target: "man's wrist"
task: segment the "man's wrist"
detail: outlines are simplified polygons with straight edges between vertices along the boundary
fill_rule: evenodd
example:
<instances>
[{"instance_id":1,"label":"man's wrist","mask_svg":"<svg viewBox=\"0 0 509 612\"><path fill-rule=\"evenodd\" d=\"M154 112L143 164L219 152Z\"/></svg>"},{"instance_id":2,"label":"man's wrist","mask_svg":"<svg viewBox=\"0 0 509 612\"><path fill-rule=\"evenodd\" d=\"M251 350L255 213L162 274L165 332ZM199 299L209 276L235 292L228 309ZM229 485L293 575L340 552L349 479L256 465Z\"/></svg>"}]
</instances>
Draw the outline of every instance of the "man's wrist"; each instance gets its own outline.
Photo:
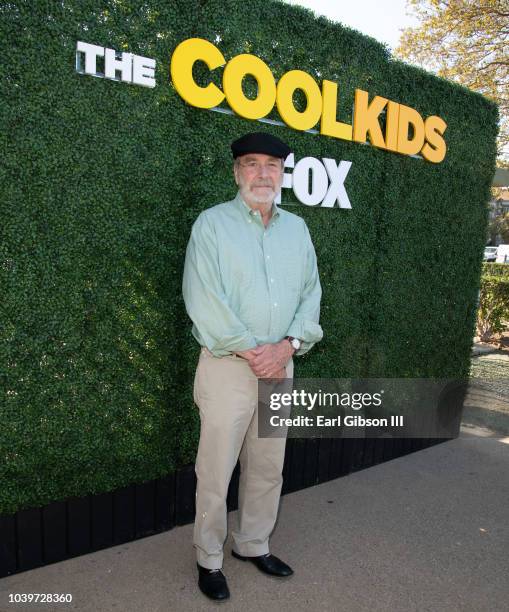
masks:
<instances>
[{"instance_id":1,"label":"man's wrist","mask_svg":"<svg viewBox=\"0 0 509 612\"><path fill-rule=\"evenodd\" d=\"M284 344L289 354L289 357L292 357L296 350L288 337L285 337L282 341Z\"/></svg>"},{"instance_id":2,"label":"man's wrist","mask_svg":"<svg viewBox=\"0 0 509 612\"><path fill-rule=\"evenodd\" d=\"M300 349L302 345L302 341L300 339L290 336L286 336L285 339L289 342L292 349L293 349L292 354Z\"/></svg>"}]
</instances>

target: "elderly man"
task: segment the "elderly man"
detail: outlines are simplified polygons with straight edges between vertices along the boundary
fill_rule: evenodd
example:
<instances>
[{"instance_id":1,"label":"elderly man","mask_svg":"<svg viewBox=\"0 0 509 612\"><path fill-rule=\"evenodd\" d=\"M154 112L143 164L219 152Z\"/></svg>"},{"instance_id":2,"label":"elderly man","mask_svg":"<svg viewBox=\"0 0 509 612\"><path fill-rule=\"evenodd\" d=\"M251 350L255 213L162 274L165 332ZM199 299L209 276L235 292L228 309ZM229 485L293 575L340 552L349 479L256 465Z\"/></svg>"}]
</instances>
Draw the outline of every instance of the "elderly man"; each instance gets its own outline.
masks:
<instances>
[{"instance_id":1,"label":"elderly man","mask_svg":"<svg viewBox=\"0 0 509 612\"><path fill-rule=\"evenodd\" d=\"M257 434L258 400L258 378L293 378L293 354L303 354L322 338L319 316L321 292L315 253L304 219L275 206L274 201L282 186L284 161L291 149L279 139L266 133L250 133L233 142L234 174L239 191L234 200L217 205L202 212L194 223L186 254L183 284L183 293L187 311L193 323L193 335L202 347L194 381L194 398L200 412L201 428L196 464L197 485L194 536L201 591L215 601L229 598L227 582L222 572L223 547L227 534L226 496L233 469L240 458L238 527L233 533L233 557L243 561L251 561L264 573L281 577L290 576L293 572L289 566L269 552L269 537L277 519L286 438L259 438Z\"/></svg>"}]
</instances>

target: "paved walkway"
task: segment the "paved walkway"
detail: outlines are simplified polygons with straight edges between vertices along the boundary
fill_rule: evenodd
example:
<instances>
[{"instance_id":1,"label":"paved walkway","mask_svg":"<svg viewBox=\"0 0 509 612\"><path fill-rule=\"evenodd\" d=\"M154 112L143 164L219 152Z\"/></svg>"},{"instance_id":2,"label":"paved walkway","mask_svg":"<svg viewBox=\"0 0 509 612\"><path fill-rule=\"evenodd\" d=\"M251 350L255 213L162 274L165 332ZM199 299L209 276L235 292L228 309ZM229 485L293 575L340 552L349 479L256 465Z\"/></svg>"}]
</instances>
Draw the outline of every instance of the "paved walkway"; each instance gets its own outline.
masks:
<instances>
[{"instance_id":1,"label":"paved walkway","mask_svg":"<svg viewBox=\"0 0 509 612\"><path fill-rule=\"evenodd\" d=\"M292 565L296 574L287 581L266 577L253 566L226 556L224 567L233 597L223 605L210 602L197 590L195 562L191 546L192 526L179 527L165 533L9 577L0 580L0 611L76 610L82 612L179 612L217 609L256 612L313 610L356 612L493 611L509 610L509 438L503 439L480 430L463 431L459 438L282 498L279 521L272 539L272 551ZM57 593L72 593L72 604L8 604L8 593Z\"/></svg>"}]
</instances>

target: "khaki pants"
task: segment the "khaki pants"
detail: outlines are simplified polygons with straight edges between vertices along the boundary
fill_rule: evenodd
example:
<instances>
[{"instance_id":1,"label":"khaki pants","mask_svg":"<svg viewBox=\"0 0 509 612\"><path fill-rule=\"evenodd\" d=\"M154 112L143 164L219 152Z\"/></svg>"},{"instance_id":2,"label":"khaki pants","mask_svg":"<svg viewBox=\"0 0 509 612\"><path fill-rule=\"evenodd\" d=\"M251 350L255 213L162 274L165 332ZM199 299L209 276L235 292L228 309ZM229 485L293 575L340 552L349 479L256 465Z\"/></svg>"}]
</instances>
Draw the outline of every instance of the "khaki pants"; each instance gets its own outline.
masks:
<instances>
[{"instance_id":1,"label":"khaki pants","mask_svg":"<svg viewBox=\"0 0 509 612\"><path fill-rule=\"evenodd\" d=\"M223 546L227 536L227 519L226 500L228 487L236 462L240 458L240 465L238 526L233 535L235 552L245 556L258 556L269 552L268 541L276 520L282 483L282 475L286 438L257 438L258 402L257 379L246 360L236 356L216 358L204 347L201 352L194 383L194 399L199 408L201 423L200 439L195 468L197 477L196 514L194 529L194 543L197 553L197 561L203 567L210 569L221 569L223 560ZM293 361L286 366L288 379L293 377Z\"/></svg>"}]
</instances>

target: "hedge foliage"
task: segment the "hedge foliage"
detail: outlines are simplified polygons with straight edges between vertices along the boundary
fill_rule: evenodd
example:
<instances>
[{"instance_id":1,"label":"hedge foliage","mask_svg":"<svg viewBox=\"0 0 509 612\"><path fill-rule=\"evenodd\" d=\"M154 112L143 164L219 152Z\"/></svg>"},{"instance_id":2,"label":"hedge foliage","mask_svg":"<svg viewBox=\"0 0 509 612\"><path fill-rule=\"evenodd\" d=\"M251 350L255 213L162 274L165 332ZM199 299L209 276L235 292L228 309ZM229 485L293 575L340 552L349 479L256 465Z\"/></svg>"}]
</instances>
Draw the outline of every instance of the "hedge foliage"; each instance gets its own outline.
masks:
<instances>
[{"instance_id":1,"label":"hedge foliage","mask_svg":"<svg viewBox=\"0 0 509 612\"><path fill-rule=\"evenodd\" d=\"M477 332L481 341L485 342L491 340L494 334L499 334L506 329L509 318L509 276L497 275L499 276L482 275L481 282L479 300L479 306L477 316Z\"/></svg>"},{"instance_id":2,"label":"hedge foliage","mask_svg":"<svg viewBox=\"0 0 509 612\"><path fill-rule=\"evenodd\" d=\"M496 276L509 277L509 265L502 263L488 262L484 262L482 266L482 276Z\"/></svg>"},{"instance_id":3,"label":"hedge foliage","mask_svg":"<svg viewBox=\"0 0 509 612\"><path fill-rule=\"evenodd\" d=\"M0 5L1 189L0 271L3 295L0 356L3 397L0 416L0 512L7 513L77 494L96 493L162 475L194 459L199 425L191 389L198 352L183 305L180 289L184 254L192 223L200 211L235 195L229 142L248 131L266 130L288 141L296 155L352 161L346 185L353 209L291 208L307 221L316 247L323 290L322 324L325 339L298 363L296 374L303 377L465 376L468 371L486 223L486 206L496 156L497 107L477 94L394 60L384 45L300 8L269 0L252 0L248 9L237 0L60 0L14 0ZM269 65L276 79L293 68L340 84L339 120L350 122L354 91L358 87L415 108L423 117L438 114L447 122L447 156L440 165L366 146L189 107L170 84L169 61L176 44L193 36L213 41L227 58L250 51ZM152 89L76 74L75 51L78 40L157 59L156 87Z\"/></svg>"}]
</instances>

